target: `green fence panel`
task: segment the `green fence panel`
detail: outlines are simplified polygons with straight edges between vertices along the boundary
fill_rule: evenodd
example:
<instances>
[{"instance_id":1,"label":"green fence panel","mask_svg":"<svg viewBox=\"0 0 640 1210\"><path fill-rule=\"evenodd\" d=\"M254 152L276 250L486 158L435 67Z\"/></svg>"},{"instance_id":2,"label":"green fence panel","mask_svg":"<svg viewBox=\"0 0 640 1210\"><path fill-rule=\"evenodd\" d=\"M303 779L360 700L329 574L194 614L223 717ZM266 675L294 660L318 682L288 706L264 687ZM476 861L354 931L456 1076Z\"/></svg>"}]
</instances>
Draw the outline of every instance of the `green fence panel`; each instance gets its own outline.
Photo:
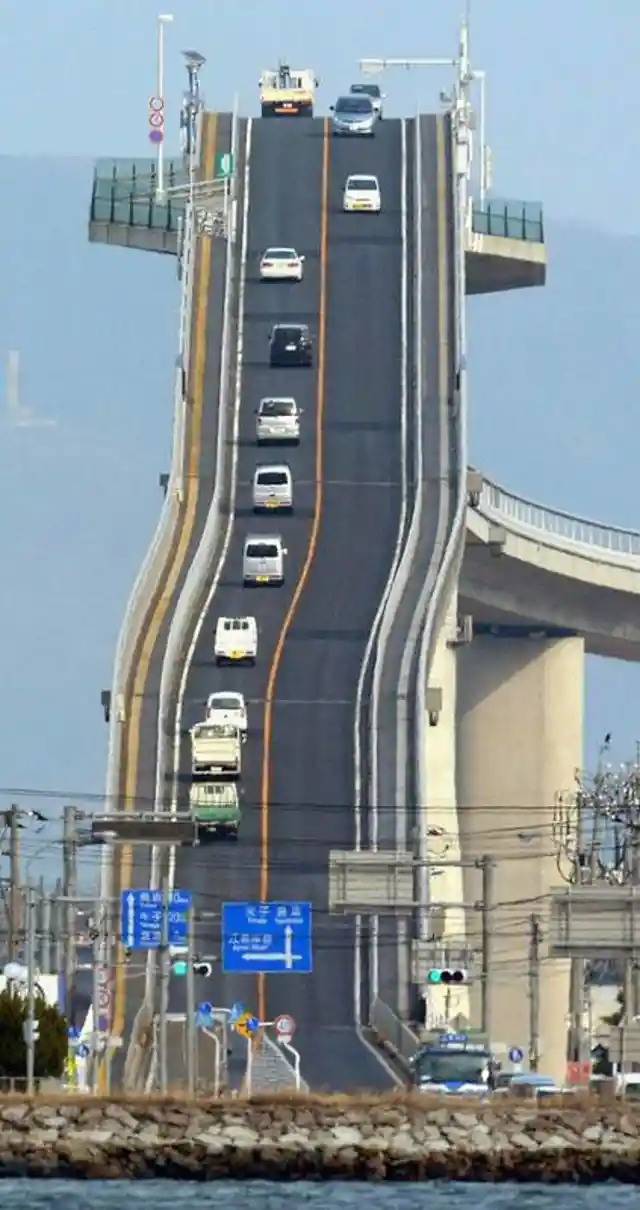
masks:
<instances>
[{"instance_id":1,"label":"green fence panel","mask_svg":"<svg viewBox=\"0 0 640 1210\"><path fill-rule=\"evenodd\" d=\"M149 229L176 231L186 204L180 200L159 204L154 201L157 178L157 163L153 158L139 160L123 159L102 159L97 161L94 174L91 207L91 221L111 222ZM188 178L184 163L181 159L167 161L165 165L165 187L170 188L178 187L187 183Z\"/></svg>"},{"instance_id":2,"label":"green fence panel","mask_svg":"<svg viewBox=\"0 0 640 1210\"><path fill-rule=\"evenodd\" d=\"M475 233L538 243L544 243L543 209L539 203L527 203L514 200L493 199L481 207L479 204L474 204L472 210L472 229Z\"/></svg>"}]
</instances>

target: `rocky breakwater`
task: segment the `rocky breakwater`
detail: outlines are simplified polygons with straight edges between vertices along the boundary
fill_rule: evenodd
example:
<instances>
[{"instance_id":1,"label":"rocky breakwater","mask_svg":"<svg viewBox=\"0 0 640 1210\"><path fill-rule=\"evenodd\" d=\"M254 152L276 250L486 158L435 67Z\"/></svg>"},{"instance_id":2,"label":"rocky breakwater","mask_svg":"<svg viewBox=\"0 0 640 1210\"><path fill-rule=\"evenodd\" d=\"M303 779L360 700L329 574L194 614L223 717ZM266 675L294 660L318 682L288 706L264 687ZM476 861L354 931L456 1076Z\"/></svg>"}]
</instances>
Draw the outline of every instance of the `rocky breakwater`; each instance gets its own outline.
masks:
<instances>
[{"instance_id":1,"label":"rocky breakwater","mask_svg":"<svg viewBox=\"0 0 640 1210\"><path fill-rule=\"evenodd\" d=\"M447 1102L417 1097L279 1097L243 1101L105 1100L72 1097L26 1101L0 1098L0 1176L75 1177L84 1179L167 1178L202 1180L260 1178L288 1180L305 1179L425 1180L443 1178L463 1180L584 1181L615 1179L640 1184L640 1110L599 1103L538 1109L533 1105Z\"/></svg>"}]
</instances>

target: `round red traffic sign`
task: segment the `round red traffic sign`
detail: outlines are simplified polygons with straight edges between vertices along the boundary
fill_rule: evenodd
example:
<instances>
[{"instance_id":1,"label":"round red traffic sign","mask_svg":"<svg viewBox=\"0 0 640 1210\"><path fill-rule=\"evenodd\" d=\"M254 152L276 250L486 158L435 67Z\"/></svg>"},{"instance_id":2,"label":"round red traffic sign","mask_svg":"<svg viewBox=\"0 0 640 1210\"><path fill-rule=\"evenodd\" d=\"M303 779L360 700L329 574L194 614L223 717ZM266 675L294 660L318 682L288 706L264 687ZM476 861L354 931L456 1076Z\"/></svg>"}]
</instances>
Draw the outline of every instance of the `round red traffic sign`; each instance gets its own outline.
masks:
<instances>
[{"instance_id":1,"label":"round red traffic sign","mask_svg":"<svg viewBox=\"0 0 640 1210\"><path fill-rule=\"evenodd\" d=\"M156 128L160 128L164 126L164 117L163 113L153 112L149 112L149 122L150 126Z\"/></svg>"},{"instance_id":2,"label":"round red traffic sign","mask_svg":"<svg viewBox=\"0 0 640 1210\"><path fill-rule=\"evenodd\" d=\"M296 1023L293 1017L286 1015L281 1015L274 1021L275 1030L279 1041L286 1042L291 1040L296 1029Z\"/></svg>"},{"instance_id":3,"label":"round red traffic sign","mask_svg":"<svg viewBox=\"0 0 640 1210\"><path fill-rule=\"evenodd\" d=\"M164 108L164 98L157 96L153 96L149 98L149 109L156 112L162 111Z\"/></svg>"}]
</instances>

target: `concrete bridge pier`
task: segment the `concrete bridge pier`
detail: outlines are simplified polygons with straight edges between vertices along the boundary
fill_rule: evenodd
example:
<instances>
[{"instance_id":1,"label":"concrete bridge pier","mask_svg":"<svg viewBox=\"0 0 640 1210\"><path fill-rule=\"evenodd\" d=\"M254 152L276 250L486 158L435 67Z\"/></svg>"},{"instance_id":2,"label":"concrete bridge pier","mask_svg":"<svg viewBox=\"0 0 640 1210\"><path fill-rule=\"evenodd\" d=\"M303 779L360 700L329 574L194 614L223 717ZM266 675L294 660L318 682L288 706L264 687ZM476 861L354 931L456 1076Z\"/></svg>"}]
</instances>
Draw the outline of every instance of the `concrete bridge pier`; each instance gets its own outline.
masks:
<instances>
[{"instance_id":1,"label":"concrete bridge pier","mask_svg":"<svg viewBox=\"0 0 640 1210\"><path fill-rule=\"evenodd\" d=\"M528 1057L531 1028L530 946L532 915L538 915L541 927L539 982L539 1071L562 1081L566 1064L566 1017L569 1005L569 963L547 958L548 892L559 881L554 823L556 795L573 787L575 770L582 765L584 681L584 641L580 638L502 637L498 635L477 636L457 653L458 690L457 707L457 769L460 841L464 861L489 853L496 863L493 873L493 909L489 921L493 971L489 993L492 1038L508 1046L520 1046ZM481 901L481 872L465 870L465 902ZM481 913L468 912L467 929L470 944L480 947ZM475 984L472 1002L474 1023L480 1019L480 987Z\"/></svg>"}]
</instances>

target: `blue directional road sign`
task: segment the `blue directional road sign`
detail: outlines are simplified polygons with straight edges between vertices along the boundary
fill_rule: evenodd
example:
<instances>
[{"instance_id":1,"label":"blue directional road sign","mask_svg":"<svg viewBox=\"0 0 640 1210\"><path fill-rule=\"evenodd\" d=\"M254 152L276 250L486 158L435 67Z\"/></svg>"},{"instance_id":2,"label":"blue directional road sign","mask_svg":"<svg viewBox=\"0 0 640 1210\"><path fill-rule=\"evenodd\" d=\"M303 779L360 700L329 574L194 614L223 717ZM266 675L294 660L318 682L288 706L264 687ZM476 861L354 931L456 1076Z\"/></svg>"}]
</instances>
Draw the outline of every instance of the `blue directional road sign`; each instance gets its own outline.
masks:
<instances>
[{"instance_id":1,"label":"blue directional road sign","mask_svg":"<svg viewBox=\"0 0 640 1210\"><path fill-rule=\"evenodd\" d=\"M312 973L312 907L311 903L283 902L253 903L243 902L222 904L222 964L224 973Z\"/></svg>"},{"instance_id":2,"label":"blue directional road sign","mask_svg":"<svg viewBox=\"0 0 640 1210\"><path fill-rule=\"evenodd\" d=\"M126 889L121 892L121 936L123 945L130 950L143 950L156 949L161 945L162 937L163 903L163 891L146 889L140 890ZM191 906L191 893L183 890L174 890L171 895L168 913L168 945L173 946L184 946L187 940L188 926L188 913Z\"/></svg>"},{"instance_id":3,"label":"blue directional road sign","mask_svg":"<svg viewBox=\"0 0 640 1210\"><path fill-rule=\"evenodd\" d=\"M509 1050L508 1055L509 1061L513 1063L519 1063L523 1061L524 1055L523 1050L518 1047L513 1047Z\"/></svg>"},{"instance_id":4,"label":"blue directional road sign","mask_svg":"<svg viewBox=\"0 0 640 1210\"><path fill-rule=\"evenodd\" d=\"M78 1046L76 1054L79 1059L85 1059L89 1057L90 1051L89 1047L83 1043Z\"/></svg>"}]
</instances>

